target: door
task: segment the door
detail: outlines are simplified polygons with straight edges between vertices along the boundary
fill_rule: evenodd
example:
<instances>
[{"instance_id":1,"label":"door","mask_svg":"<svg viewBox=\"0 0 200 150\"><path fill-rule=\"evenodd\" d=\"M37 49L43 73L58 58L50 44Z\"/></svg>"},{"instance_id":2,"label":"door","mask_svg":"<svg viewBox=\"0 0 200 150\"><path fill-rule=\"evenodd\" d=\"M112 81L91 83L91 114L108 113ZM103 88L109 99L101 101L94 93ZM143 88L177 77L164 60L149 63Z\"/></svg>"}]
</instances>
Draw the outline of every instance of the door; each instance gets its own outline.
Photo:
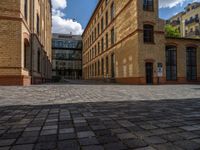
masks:
<instances>
[{"instance_id":1,"label":"door","mask_svg":"<svg viewBox=\"0 0 200 150\"><path fill-rule=\"evenodd\" d=\"M153 84L153 64L151 63L146 63L146 83L149 84Z\"/></svg>"}]
</instances>

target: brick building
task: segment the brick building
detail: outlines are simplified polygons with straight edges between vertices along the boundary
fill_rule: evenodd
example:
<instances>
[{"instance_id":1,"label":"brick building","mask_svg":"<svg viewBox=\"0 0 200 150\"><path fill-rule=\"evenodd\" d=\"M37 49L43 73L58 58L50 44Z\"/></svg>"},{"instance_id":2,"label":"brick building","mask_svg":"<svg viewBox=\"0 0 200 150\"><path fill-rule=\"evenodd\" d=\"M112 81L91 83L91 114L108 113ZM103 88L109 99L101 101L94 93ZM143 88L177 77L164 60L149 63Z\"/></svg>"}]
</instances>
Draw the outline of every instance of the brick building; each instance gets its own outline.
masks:
<instances>
[{"instance_id":1,"label":"brick building","mask_svg":"<svg viewBox=\"0 0 200 150\"><path fill-rule=\"evenodd\" d=\"M170 24L175 27L180 31L182 37L196 38L200 38L200 2L193 2L195 3L188 4L188 5L183 12L181 12L167 20L167 24Z\"/></svg>"},{"instance_id":2,"label":"brick building","mask_svg":"<svg viewBox=\"0 0 200 150\"><path fill-rule=\"evenodd\" d=\"M0 67L0 85L28 85L32 83L41 83L51 79L51 69L52 71L51 62L51 0L36 0L32 1L28 0L1 0L0 3Z\"/></svg>"},{"instance_id":3,"label":"brick building","mask_svg":"<svg viewBox=\"0 0 200 150\"><path fill-rule=\"evenodd\" d=\"M181 38L165 38L164 27L166 21L159 19L158 8L158 0L99 0L98 4L82 36L83 38L83 75L84 79L102 80L107 79L114 80L119 83L134 84L157 84L158 82L162 84L173 83L196 83L200 81L200 40Z\"/></svg>"}]
</instances>

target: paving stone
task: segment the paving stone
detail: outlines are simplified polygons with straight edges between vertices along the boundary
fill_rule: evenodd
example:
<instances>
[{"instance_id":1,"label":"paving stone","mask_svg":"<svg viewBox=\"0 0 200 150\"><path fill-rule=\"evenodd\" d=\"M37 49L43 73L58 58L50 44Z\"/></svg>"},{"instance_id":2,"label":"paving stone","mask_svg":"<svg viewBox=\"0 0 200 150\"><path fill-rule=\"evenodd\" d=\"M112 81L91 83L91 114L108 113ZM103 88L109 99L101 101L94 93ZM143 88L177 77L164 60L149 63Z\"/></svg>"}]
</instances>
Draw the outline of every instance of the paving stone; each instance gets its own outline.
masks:
<instances>
[{"instance_id":1,"label":"paving stone","mask_svg":"<svg viewBox=\"0 0 200 150\"><path fill-rule=\"evenodd\" d=\"M68 134L59 134L58 138L59 136L59 140L71 140L77 138L76 134L72 133Z\"/></svg>"},{"instance_id":2,"label":"paving stone","mask_svg":"<svg viewBox=\"0 0 200 150\"><path fill-rule=\"evenodd\" d=\"M16 143L19 144L31 144L35 143L38 137L21 137L23 138L19 138Z\"/></svg>"},{"instance_id":3,"label":"paving stone","mask_svg":"<svg viewBox=\"0 0 200 150\"><path fill-rule=\"evenodd\" d=\"M16 145L11 148L11 150L33 150L34 145L33 144L29 144L27 145Z\"/></svg>"},{"instance_id":4,"label":"paving stone","mask_svg":"<svg viewBox=\"0 0 200 150\"><path fill-rule=\"evenodd\" d=\"M45 136L40 136L38 139L38 140L40 143L45 142L57 141L57 135L49 135Z\"/></svg>"},{"instance_id":5,"label":"paving stone","mask_svg":"<svg viewBox=\"0 0 200 150\"><path fill-rule=\"evenodd\" d=\"M78 138L87 138L95 136L94 132L90 131L87 131L83 132L78 132L77 134Z\"/></svg>"},{"instance_id":6,"label":"paving stone","mask_svg":"<svg viewBox=\"0 0 200 150\"><path fill-rule=\"evenodd\" d=\"M140 139L133 139L129 140L124 140L123 142L130 148L139 148L143 147L148 146L148 144L142 140Z\"/></svg>"},{"instance_id":7,"label":"paving stone","mask_svg":"<svg viewBox=\"0 0 200 150\"><path fill-rule=\"evenodd\" d=\"M157 136L153 136L151 137L146 137L145 136L144 141L150 144L157 144L166 143L167 141Z\"/></svg>"},{"instance_id":8,"label":"paving stone","mask_svg":"<svg viewBox=\"0 0 200 150\"><path fill-rule=\"evenodd\" d=\"M44 142L42 143L37 143L34 150L55 150L56 148L56 143L54 142L45 142L47 143Z\"/></svg>"},{"instance_id":9,"label":"paving stone","mask_svg":"<svg viewBox=\"0 0 200 150\"><path fill-rule=\"evenodd\" d=\"M119 142L115 143L109 143L104 145L105 150L124 150L128 148L123 144L124 143Z\"/></svg>"},{"instance_id":10,"label":"paving stone","mask_svg":"<svg viewBox=\"0 0 200 150\"><path fill-rule=\"evenodd\" d=\"M120 128L116 129L111 129L111 132L115 134L120 134L129 132L129 131L123 128Z\"/></svg>"},{"instance_id":11,"label":"paving stone","mask_svg":"<svg viewBox=\"0 0 200 150\"><path fill-rule=\"evenodd\" d=\"M12 145L15 141L17 139L2 139L4 140L0 140L0 147L7 146L8 146Z\"/></svg>"},{"instance_id":12,"label":"paving stone","mask_svg":"<svg viewBox=\"0 0 200 150\"><path fill-rule=\"evenodd\" d=\"M10 147L0 147L0 150L10 150Z\"/></svg>"},{"instance_id":13,"label":"paving stone","mask_svg":"<svg viewBox=\"0 0 200 150\"><path fill-rule=\"evenodd\" d=\"M53 129L49 130L42 130L40 134L41 135L52 135L57 134L57 130Z\"/></svg>"},{"instance_id":14,"label":"paving stone","mask_svg":"<svg viewBox=\"0 0 200 150\"><path fill-rule=\"evenodd\" d=\"M150 146L148 146L146 147L134 149L135 150L156 150L156 149Z\"/></svg>"},{"instance_id":15,"label":"paving stone","mask_svg":"<svg viewBox=\"0 0 200 150\"><path fill-rule=\"evenodd\" d=\"M164 144L160 144L154 145L155 148L159 150L182 150L182 148L176 146L171 143L166 143Z\"/></svg>"},{"instance_id":16,"label":"paving stone","mask_svg":"<svg viewBox=\"0 0 200 150\"><path fill-rule=\"evenodd\" d=\"M117 137L122 140L125 139L130 139L137 138L134 134L130 133L123 133L121 134L117 134Z\"/></svg>"},{"instance_id":17,"label":"paving stone","mask_svg":"<svg viewBox=\"0 0 200 150\"><path fill-rule=\"evenodd\" d=\"M82 150L104 150L104 147L103 146L95 145L92 145L88 146L84 146L83 145Z\"/></svg>"},{"instance_id":18,"label":"paving stone","mask_svg":"<svg viewBox=\"0 0 200 150\"><path fill-rule=\"evenodd\" d=\"M73 140L68 140L66 141L60 141L58 144L58 149L61 150L80 150L80 147L77 141Z\"/></svg>"},{"instance_id":19,"label":"paving stone","mask_svg":"<svg viewBox=\"0 0 200 150\"><path fill-rule=\"evenodd\" d=\"M188 140L191 139L197 138L200 137L200 135L194 134L196 133L188 132L182 132L178 134L179 136L183 137L183 138Z\"/></svg>"},{"instance_id":20,"label":"paving stone","mask_svg":"<svg viewBox=\"0 0 200 150\"><path fill-rule=\"evenodd\" d=\"M191 141L185 140L183 141L178 141L173 144L178 145L176 146L180 147L186 150L196 150L200 149L200 144L196 144L198 143Z\"/></svg>"},{"instance_id":21,"label":"paving stone","mask_svg":"<svg viewBox=\"0 0 200 150\"><path fill-rule=\"evenodd\" d=\"M60 129L59 132L60 134L67 133L74 133L74 128L67 128L65 129Z\"/></svg>"},{"instance_id":22,"label":"paving stone","mask_svg":"<svg viewBox=\"0 0 200 150\"><path fill-rule=\"evenodd\" d=\"M99 143L97 139L95 138L85 138L83 139L79 139L79 142L81 146L95 145L98 145Z\"/></svg>"},{"instance_id":23,"label":"paving stone","mask_svg":"<svg viewBox=\"0 0 200 150\"><path fill-rule=\"evenodd\" d=\"M120 141L119 140L117 137L113 136L105 136L107 135L98 137L97 138L100 144L113 143Z\"/></svg>"}]
</instances>

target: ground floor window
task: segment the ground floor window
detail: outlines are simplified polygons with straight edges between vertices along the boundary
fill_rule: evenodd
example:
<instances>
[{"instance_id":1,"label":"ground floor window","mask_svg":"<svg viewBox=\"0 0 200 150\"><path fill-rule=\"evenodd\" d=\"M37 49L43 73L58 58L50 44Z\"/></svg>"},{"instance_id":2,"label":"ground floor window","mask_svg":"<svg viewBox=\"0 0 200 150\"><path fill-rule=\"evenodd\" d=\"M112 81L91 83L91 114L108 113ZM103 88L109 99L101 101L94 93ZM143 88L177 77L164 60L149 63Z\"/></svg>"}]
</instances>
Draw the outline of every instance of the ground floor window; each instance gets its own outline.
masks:
<instances>
[{"instance_id":1,"label":"ground floor window","mask_svg":"<svg viewBox=\"0 0 200 150\"><path fill-rule=\"evenodd\" d=\"M167 80L177 80L177 48L174 46L166 46L166 76Z\"/></svg>"},{"instance_id":2,"label":"ground floor window","mask_svg":"<svg viewBox=\"0 0 200 150\"><path fill-rule=\"evenodd\" d=\"M196 48L192 47L188 47L186 51L186 56L187 72L187 80L197 80L197 61L196 56L197 58L196 53Z\"/></svg>"}]
</instances>

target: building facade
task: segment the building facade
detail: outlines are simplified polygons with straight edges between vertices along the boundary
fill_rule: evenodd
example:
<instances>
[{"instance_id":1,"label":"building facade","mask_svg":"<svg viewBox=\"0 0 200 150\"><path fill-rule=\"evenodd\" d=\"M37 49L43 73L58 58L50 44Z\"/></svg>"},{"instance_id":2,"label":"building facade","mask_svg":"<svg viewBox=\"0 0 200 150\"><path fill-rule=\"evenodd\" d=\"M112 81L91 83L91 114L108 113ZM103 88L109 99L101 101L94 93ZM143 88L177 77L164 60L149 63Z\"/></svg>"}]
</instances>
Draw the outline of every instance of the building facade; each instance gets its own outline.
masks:
<instances>
[{"instance_id":1,"label":"building facade","mask_svg":"<svg viewBox=\"0 0 200 150\"><path fill-rule=\"evenodd\" d=\"M51 79L51 69L52 71L51 62L51 26L52 28L51 19L51 0L36 0L32 1L28 0L1 0L0 3L0 60L0 85L28 85L32 83L35 84L41 83Z\"/></svg>"},{"instance_id":2,"label":"building facade","mask_svg":"<svg viewBox=\"0 0 200 150\"><path fill-rule=\"evenodd\" d=\"M100 0L83 34L83 75L84 79L92 80L90 79L100 80L109 79L114 80L119 83L132 84L154 84L161 83L159 84L176 83L196 83L200 81L200 40L177 38L165 38L164 27L166 21L159 19L158 8L158 0Z\"/></svg>"},{"instance_id":3,"label":"building facade","mask_svg":"<svg viewBox=\"0 0 200 150\"><path fill-rule=\"evenodd\" d=\"M58 76L62 78L63 79L81 79L82 77L82 37L78 35L64 34L53 34L52 46L53 54L52 53L53 59L53 76L57 77Z\"/></svg>"},{"instance_id":4,"label":"building facade","mask_svg":"<svg viewBox=\"0 0 200 150\"><path fill-rule=\"evenodd\" d=\"M200 38L200 8L200 4L199 2L195 2L191 4L189 4L186 8L185 6L185 11L178 14L170 18L167 22L169 24L170 24L175 27L180 31L182 37L195 38Z\"/></svg>"}]
</instances>

